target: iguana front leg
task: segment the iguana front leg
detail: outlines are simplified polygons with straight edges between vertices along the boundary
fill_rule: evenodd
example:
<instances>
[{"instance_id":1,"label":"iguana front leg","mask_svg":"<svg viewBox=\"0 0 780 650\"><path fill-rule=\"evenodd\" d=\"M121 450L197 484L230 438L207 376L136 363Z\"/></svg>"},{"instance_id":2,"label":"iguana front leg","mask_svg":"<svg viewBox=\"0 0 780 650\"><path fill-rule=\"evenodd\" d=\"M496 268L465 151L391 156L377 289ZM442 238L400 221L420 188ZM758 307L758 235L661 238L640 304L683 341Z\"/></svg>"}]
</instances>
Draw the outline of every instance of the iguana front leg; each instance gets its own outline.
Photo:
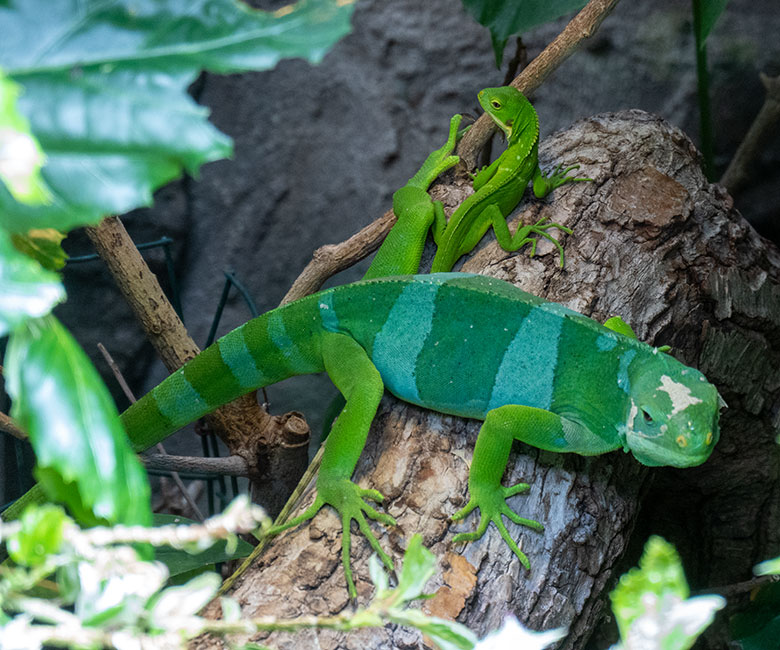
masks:
<instances>
[{"instance_id":1,"label":"iguana front leg","mask_svg":"<svg viewBox=\"0 0 780 650\"><path fill-rule=\"evenodd\" d=\"M533 520L522 518L507 505L506 499L529 490L528 484L520 483L510 487L502 487L501 480L507 464L513 440L517 439L539 448L559 452L572 452L584 455L597 455L614 449L616 445L609 445L582 426L542 409L519 405L506 405L489 411L477 438L468 481L470 499L467 505L452 516L453 521L463 519L476 508L480 508L480 521L476 531L458 534L453 537L453 542L465 542L477 540L482 537L491 521L495 524L504 540L527 569L529 565L528 560L508 531L501 516L505 516L513 522L539 531L543 531L543 525Z\"/></svg>"},{"instance_id":2,"label":"iguana front leg","mask_svg":"<svg viewBox=\"0 0 780 650\"><path fill-rule=\"evenodd\" d=\"M491 225L495 233L497 241L502 248L507 251L514 251L518 250L527 244L531 244L530 258L535 255L538 241L533 235L544 237L553 243L559 251L559 267L564 268L564 251L560 241L546 231L552 227L568 234L572 233L571 229L555 222L548 222L545 217L531 225L520 226L513 236L510 232L506 220L497 206L493 204L487 206L483 213Z\"/></svg>"},{"instance_id":3,"label":"iguana front leg","mask_svg":"<svg viewBox=\"0 0 780 650\"><path fill-rule=\"evenodd\" d=\"M354 598L357 594L350 565L351 536L350 531L351 521L355 519L361 532L389 570L393 570L392 561L382 548L370 528L366 516L388 526L397 523L391 516L377 512L365 499L382 502L384 498L378 490L360 488L351 479L384 390L382 379L363 348L352 338L343 334L327 332L322 335L322 354L326 372L347 401L334 425L326 442L316 485L317 495L313 504L304 513L282 525L272 528L268 535L273 535L311 519L326 504L337 510L342 521L342 562L350 596Z\"/></svg>"},{"instance_id":4,"label":"iguana front leg","mask_svg":"<svg viewBox=\"0 0 780 650\"><path fill-rule=\"evenodd\" d=\"M593 181L593 179L585 177L572 177L568 176L569 172L579 169L580 165L576 164L565 168L560 164L553 168L549 176L545 175L537 163L533 178L533 189L534 193L537 198L544 198L551 192L558 187L567 183Z\"/></svg>"}]
</instances>

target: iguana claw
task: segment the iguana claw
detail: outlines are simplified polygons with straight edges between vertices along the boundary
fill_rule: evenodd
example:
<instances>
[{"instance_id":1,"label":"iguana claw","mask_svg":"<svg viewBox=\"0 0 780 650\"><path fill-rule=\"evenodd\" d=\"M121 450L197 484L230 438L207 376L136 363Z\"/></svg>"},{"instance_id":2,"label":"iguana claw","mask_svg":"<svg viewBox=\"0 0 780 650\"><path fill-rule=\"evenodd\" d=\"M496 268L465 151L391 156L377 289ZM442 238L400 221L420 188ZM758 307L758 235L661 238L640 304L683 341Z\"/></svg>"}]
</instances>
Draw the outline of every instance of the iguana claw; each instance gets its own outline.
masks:
<instances>
[{"instance_id":1,"label":"iguana claw","mask_svg":"<svg viewBox=\"0 0 780 650\"><path fill-rule=\"evenodd\" d=\"M378 512L364 500L368 499L380 503L385 499L378 490L361 488L349 479L337 479L323 483L318 481L316 500L304 513L285 523L270 529L268 535L273 536L287 529L298 525L314 517L325 504L329 505L338 511L342 524L342 562L350 597L354 599L357 595L350 563L351 537L351 521L355 520L360 531L388 569L392 571L394 567L391 559L383 550L368 524L365 516L388 526L396 525L394 518L389 515Z\"/></svg>"},{"instance_id":2,"label":"iguana claw","mask_svg":"<svg viewBox=\"0 0 780 650\"><path fill-rule=\"evenodd\" d=\"M480 521L476 531L456 534L453 538L454 543L474 541L482 537L491 521L496 525L501 536L526 569L530 568L530 564L526 555L521 551L519 546L509 533L502 519L502 514L515 523L526 526L538 531L544 530L543 525L539 522L521 517L507 505L506 500L510 497L527 491L531 487L524 483L519 483L511 487L478 485L470 485L471 497L469 502L464 508L452 515L451 519L455 521L463 519L476 508L480 508Z\"/></svg>"}]
</instances>

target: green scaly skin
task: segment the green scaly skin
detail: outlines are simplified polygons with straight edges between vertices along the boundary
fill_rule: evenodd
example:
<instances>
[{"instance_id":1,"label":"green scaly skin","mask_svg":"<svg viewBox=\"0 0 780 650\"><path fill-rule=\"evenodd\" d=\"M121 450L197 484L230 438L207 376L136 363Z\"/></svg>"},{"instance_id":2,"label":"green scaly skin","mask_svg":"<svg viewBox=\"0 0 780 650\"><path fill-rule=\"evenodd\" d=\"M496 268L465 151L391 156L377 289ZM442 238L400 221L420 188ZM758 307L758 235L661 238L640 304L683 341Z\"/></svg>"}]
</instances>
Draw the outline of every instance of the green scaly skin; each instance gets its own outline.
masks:
<instances>
[{"instance_id":1,"label":"green scaly skin","mask_svg":"<svg viewBox=\"0 0 780 650\"><path fill-rule=\"evenodd\" d=\"M460 272L372 279L329 289L268 312L231 332L172 375L122 414L122 420L137 450L148 448L180 427L253 388L266 386L295 375L326 371L347 401L325 444L314 504L300 516L273 530L273 534L309 520L326 504L336 509L342 520L342 559L350 595L357 595L350 567L350 524L353 519L388 568L393 566L368 524L369 518L389 526L395 521L367 503L384 499L379 491L360 488L351 479L384 389L403 400L442 413L482 420L469 475L470 502L452 518L458 520L479 507L481 520L475 532L456 535L453 541L471 541L482 536L491 520L524 566L529 562L507 530L502 517L537 530L542 526L515 513L505 500L528 489L524 483L505 488L500 483L514 439L546 450L596 456L623 447L645 465L693 466L705 461L717 440L719 399L716 389L699 373L660 351L554 303L550 303L494 278Z\"/></svg>"},{"instance_id":2,"label":"green scaly skin","mask_svg":"<svg viewBox=\"0 0 780 650\"><path fill-rule=\"evenodd\" d=\"M463 274L379 278L324 291L258 317L220 339L121 415L136 449L146 449L176 429L244 393L294 375L326 371L347 402L326 443L314 503L301 515L271 531L271 535L309 520L326 504L338 510L342 521L342 562L350 595L357 595L349 561L351 544L350 526L352 519L388 568L393 564L369 527L368 518L389 526L396 522L367 503L384 499L379 491L362 489L350 480L385 386L399 398L440 412L483 419L469 477L470 502L452 518L461 519L478 507L481 519L476 532L455 535L454 542L480 539L491 520L525 567L529 562L503 524L503 517L540 531L542 524L516 515L505 500L528 489L526 483L504 488L500 482L514 438L545 449L589 455L624 447L645 464L695 465L705 460L717 438L718 394L703 376L650 347L497 280ZM440 209L424 191L437 174L458 162L452 154L460 118L452 119L448 141L393 198L398 222L368 273L382 275L417 268L425 236ZM574 363L568 363L571 349L577 351Z\"/></svg>"},{"instance_id":3,"label":"green scaly skin","mask_svg":"<svg viewBox=\"0 0 780 650\"><path fill-rule=\"evenodd\" d=\"M540 523L519 517L505 500L528 489L526 483L504 488L500 483L514 439L548 450L594 456L623 447L645 465L693 466L705 462L718 438L719 395L699 372L635 339L498 280L469 274L441 273L431 275L376 278L323 291L263 314L222 337L125 411L120 417L136 450L146 450L181 427L248 392L296 375L327 372L347 402L326 442L313 505L299 517L273 530L272 535L311 519L325 504L335 508L342 520L342 562L350 595L357 596L350 566L350 526L352 519L389 569L393 564L370 529L368 518L389 526L396 522L366 501L382 502L381 492L359 488L351 479L384 389L403 400L443 413L483 420L469 475L470 502L452 518L461 519L479 507L481 517L476 532L456 535L453 541L471 541L482 537L491 520L523 565L529 562L507 530L503 518L541 531ZM443 213L425 192L434 176L458 161L452 156L459 118L454 117L446 146L432 153L419 173L393 199L399 221L370 273L386 276L417 269L426 231Z\"/></svg>"},{"instance_id":4,"label":"green scaly skin","mask_svg":"<svg viewBox=\"0 0 780 650\"><path fill-rule=\"evenodd\" d=\"M461 256L471 251L492 225L498 242L506 251L516 251L527 244L531 245L531 257L536 253L537 235L553 242L560 252L560 266L564 267L564 253L560 242L547 231L553 227L570 234L571 229L556 223L548 223L543 219L534 224L520 227L513 236L510 232L505 219L519 203L528 184L532 181L534 194L541 199L557 187L570 182L588 181L592 179L568 177L568 173L580 166L576 165L563 168L559 164L548 177L541 170L538 164L539 121L535 110L528 100L514 87L505 87L483 89L478 96L481 106L507 136L507 148L498 159L477 174L473 183L475 192L460 205L447 222L437 214L434 226L434 239L438 247L430 272L449 271Z\"/></svg>"},{"instance_id":5,"label":"green scaly skin","mask_svg":"<svg viewBox=\"0 0 780 650\"><path fill-rule=\"evenodd\" d=\"M318 293L262 315L223 337L149 393L121 416L136 449L146 449L178 428L246 392L298 374L326 371L347 402L326 441L313 504L301 515L269 532L273 535L311 519L325 504L337 510L342 522L342 562L350 596L357 596L350 564L352 520L388 568L393 565L370 528L369 518L390 527L395 519L376 510L368 501L383 502L381 492L360 488L351 479L384 389L404 400L441 412L483 420L469 475L470 502L452 518L459 521L478 508L481 517L476 531L454 535L453 542L479 540L491 521L525 567L529 561L507 530L502 517L539 531L541 523L518 516L505 500L530 489L526 483L504 488L500 482L515 438L543 449L591 456L623 447L644 464L686 467L704 462L718 438L718 394L699 372L636 340L626 325L612 321L605 326L490 277L445 273L426 276L378 277L417 272L427 230L444 215L440 204L431 200L426 190L437 175L458 162L454 149L460 117L452 118L447 144L430 155L419 172L393 196L397 222L367 273L370 279Z\"/></svg>"}]
</instances>

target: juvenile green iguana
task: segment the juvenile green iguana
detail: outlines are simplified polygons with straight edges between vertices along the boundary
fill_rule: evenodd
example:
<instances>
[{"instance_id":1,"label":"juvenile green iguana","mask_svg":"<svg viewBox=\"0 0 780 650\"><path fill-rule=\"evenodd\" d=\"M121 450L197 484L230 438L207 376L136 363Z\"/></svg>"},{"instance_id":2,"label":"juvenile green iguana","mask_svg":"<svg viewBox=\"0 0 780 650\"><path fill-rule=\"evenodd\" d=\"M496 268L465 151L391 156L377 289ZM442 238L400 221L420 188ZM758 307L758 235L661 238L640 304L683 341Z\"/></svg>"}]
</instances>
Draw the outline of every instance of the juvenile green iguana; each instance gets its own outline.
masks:
<instances>
[{"instance_id":1,"label":"juvenile green iguana","mask_svg":"<svg viewBox=\"0 0 780 650\"><path fill-rule=\"evenodd\" d=\"M491 225L500 246L507 251L515 251L527 244L531 244L531 257L535 254L537 239L531 235L543 236L553 242L560 252L560 265L565 264L562 244L546 231L554 227L569 234L571 230L556 223L545 223L544 218L535 224L522 226L512 236L505 219L519 203L528 184L532 181L534 194L540 199L565 183L592 180L588 178L574 178L566 175L580 165L570 166L564 169L559 164L548 177L541 170L538 163L539 121L535 109L521 92L512 87L484 88L478 96L481 106L505 134L507 139L507 149L491 164L476 175L473 181L474 194L470 196L459 206L446 223L442 212L437 211L433 235L438 248L432 264L432 272L449 271L460 257L473 249Z\"/></svg>"},{"instance_id":2,"label":"juvenile green iguana","mask_svg":"<svg viewBox=\"0 0 780 650\"><path fill-rule=\"evenodd\" d=\"M419 172L394 194L393 206L398 222L388 235L363 279L417 272L427 234L432 229L437 248L431 272L449 271L461 256L471 251L492 225L499 244L507 251L514 251L531 243L531 256L535 253L537 241L532 235L545 237L554 243L560 252L560 265L563 266L563 247L547 230L554 227L568 233L570 229L555 223L540 222L520 227L514 235L510 234L505 219L519 203L528 184L532 181L534 194L541 199L564 183L592 180L588 178L574 178L566 175L580 165L566 167L557 166L549 176L544 175L538 164L539 121L535 109L521 92L512 87L484 88L478 95L479 103L506 135L508 148L491 164L476 175L473 182L475 193L467 198L447 221L441 202L431 200L427 190L434 178L460 161L452 153L457 137L461 116L456 114L451 121L448 141L442 148L432 153Z\"/></svg>"},{"instance_id":3,"label":"juvenile green iguana","mask_svg":"<svg viewBox=\"0 0 780 650\"><path fill-rule=\"evenodd\" d=\"M541 531L540 523L519 517L505 500L528 489L526 483L504 488L500 483L514 439L551 451L596 455L623 448L645 465L693 466L705 462L718 438L719 394L701 373L653 347L637 341L621 323L607 327L563 307L534 296L500 280L471 274L439 273L370 279L322 291L261 315L227 334L125 411L121 418L137 450L148 448L172 432L242 394L295 375L326 371L347 402L326 441L313 504L304 513L270 532L275 534L311 519L326 503L337 510L342 520L342 561L350 595L356 594L350 566L350 524L353 519L388 568L393 565L369 527L367 517L389 526L395 523L391 516L378 512L365 500L382 501L382 493L357 486L351 478L385 387L400 399L443 413L483 420L469 475L470 501L452 519L462 519L478 507L481 519L476 531L454 535L453 542L477 540L492 520L508 545L526 567L529 562L507 530L502 517ZM417 268L425 236L440 210L425 191L437 174L458 162L453 153L459 116L454 117L446 146L432 153L421 169L393 198L399 221L384 246L369 273L386 274Z\"/></svg>"}]
</instances>

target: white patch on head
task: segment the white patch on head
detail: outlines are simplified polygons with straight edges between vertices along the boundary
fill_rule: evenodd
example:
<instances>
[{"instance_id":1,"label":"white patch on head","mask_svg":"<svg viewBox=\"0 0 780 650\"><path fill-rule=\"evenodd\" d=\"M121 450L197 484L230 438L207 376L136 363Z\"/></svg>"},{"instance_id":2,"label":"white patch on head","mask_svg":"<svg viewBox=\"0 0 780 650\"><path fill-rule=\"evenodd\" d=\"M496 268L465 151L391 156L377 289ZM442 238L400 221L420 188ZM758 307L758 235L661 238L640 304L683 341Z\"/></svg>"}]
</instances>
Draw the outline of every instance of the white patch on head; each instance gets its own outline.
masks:
<instances>
[{"instance_id":1,"label":"white patch on head","mask_svg":"<svg viewBox=\"0 0 780 650\"><path fill-rule=\"evenodd\" d=\"M626 423L626 427L629 432L634 432L634 422L639 412L639 410L636 404L632 398L629 414Z\"/></svg>"},{"instance_id":2,"label":"white patch on head","mask_svg":"<svg viewBox=\"0 0 780 650\"><path fill-rule=\"evenodd\" d=\"M693 396L690 390L686 385L676 382L666 375L661 376L661 384L658 389L667 393L672 401L672 410L670 415L673 416L691 406L702 402L702 400Z\"/></svg>"}]
</instances>

